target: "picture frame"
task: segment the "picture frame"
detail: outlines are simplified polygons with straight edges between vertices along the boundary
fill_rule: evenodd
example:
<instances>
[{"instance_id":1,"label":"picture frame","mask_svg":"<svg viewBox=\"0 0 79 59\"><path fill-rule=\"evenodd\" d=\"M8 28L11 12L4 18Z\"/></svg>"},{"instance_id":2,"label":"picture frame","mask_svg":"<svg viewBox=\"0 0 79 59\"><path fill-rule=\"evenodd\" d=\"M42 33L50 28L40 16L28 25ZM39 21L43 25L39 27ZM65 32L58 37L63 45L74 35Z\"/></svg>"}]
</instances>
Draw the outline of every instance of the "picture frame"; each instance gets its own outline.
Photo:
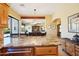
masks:
<instances>
[{"instance_id":1,"label":"picture frame","mask_svg":"<svg viewBox=\"0 0 79 59\"><path fill-rule=\"evenodd\" d=\"M68 32L75 33L79 33L79 13L75 13L77 14L74 14L68 17Z\"/></svg>"}]
</instances>

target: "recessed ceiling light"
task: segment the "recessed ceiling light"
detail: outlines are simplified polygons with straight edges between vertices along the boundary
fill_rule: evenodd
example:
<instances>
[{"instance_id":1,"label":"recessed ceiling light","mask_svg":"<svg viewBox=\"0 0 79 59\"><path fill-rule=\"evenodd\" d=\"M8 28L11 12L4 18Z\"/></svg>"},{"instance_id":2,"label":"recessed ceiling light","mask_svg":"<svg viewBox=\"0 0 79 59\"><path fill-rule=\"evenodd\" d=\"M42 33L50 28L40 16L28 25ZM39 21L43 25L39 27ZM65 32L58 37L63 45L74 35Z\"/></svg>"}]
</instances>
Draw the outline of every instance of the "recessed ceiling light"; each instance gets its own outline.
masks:
<instances>
[{"instance_id":1,"label":"recessed ceiling light","mask_svg":"<svg viewBox=\"0 0 79 59\"><path fill-rule=\"evenodd\" d=\"M33 10L36 11L36 9Z\"/></svg>"},{"instance_id":2,"label":"recessed ceiling light","mask_svg":"<svg viewBox=\"0 0 79 59\"><path fill-rule=\"evenodd\" d=\"M24 6L24 4L20 4L20 6Z\"/></svg>"}]
</instances>

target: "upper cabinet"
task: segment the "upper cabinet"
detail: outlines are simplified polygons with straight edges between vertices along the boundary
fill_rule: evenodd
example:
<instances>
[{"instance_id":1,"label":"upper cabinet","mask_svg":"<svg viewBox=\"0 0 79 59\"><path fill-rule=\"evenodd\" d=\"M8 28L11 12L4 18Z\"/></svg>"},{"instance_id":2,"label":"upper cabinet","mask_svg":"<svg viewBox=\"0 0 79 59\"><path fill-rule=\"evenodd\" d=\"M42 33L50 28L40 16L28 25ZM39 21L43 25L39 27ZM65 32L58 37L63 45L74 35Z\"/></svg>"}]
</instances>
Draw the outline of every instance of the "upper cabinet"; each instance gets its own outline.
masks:
<instances>
[{"instance_id":1,"label":"upper cabinet","mask_svg":"<svg viewBox=\"0 0 79 59\"><path fill-rule=\"evenodd\" d=\"M3 28L8 26L8 5L4 3L0 3L0 28Z\"/></svg>"}]
</instances>

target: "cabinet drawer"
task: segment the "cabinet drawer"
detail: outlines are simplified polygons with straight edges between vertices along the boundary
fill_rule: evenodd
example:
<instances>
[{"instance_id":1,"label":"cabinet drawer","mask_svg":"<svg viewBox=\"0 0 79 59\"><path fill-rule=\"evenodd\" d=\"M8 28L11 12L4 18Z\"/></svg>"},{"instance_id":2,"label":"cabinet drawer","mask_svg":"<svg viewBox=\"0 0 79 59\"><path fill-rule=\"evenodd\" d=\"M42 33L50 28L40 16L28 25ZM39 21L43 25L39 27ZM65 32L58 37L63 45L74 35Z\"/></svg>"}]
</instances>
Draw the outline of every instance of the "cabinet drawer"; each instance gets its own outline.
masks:
<instances>
[{"instance_id":1,"label":"cabinet drawer","mask_svg":"<svg viewBox=\"0 0 79 59\"><path fill-rule=\"evenodd\" d=\"M79 52L77 50L76 52L76 56L79 56Z\"/></svg>"},{"instance_id":2,"label":"cabinet drawer","mask_svg":"<svg viewBox=\"0 0 79 59\"><path fill-rule=\"evenodd\" d=\"M35 55L58 55L58 51L57 47L35 47Z\"/></svg>"},{"instance_id":3,"label":"cabinet drawer","mask_svg":"<svg viewBox=\"0 0 79 59\"><path fill-rule=\"evenodd\" d=\"M77 48L74 49L79 52L79 49Z\"/></svg>"},{"instance_id":4,"label":"cabinet drawer","mask_svg":"<svg viewBox=\"0 0 79 59\"><path fill-rule=\"evenodd\" d=\"M77 45L74 46L78 49L79 49L79 46Z\"/></svg>"}]
</instances>

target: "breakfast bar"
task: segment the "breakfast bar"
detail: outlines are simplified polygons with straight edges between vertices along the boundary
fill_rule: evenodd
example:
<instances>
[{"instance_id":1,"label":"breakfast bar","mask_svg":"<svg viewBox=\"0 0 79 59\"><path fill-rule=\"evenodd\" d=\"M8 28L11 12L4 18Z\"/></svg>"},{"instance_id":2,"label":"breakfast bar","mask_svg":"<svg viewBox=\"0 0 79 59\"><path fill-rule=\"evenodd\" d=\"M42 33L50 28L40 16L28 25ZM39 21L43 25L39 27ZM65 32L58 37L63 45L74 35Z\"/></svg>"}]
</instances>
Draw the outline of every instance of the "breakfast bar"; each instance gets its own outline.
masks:
<instances>
[{"instance_id":1,"label":"breakfast bar","mask_svg":"<svg viewBox=\"0 0 79 59\"><path fill-rule=\"evenodd\" d=\"M58 46L57 42L55 43L44 45L35 45L21 46L8 46L4 47L1 49L0 50L0 55L3 56L57 56L58 54Z\"/></svg>"}]
</instances>

